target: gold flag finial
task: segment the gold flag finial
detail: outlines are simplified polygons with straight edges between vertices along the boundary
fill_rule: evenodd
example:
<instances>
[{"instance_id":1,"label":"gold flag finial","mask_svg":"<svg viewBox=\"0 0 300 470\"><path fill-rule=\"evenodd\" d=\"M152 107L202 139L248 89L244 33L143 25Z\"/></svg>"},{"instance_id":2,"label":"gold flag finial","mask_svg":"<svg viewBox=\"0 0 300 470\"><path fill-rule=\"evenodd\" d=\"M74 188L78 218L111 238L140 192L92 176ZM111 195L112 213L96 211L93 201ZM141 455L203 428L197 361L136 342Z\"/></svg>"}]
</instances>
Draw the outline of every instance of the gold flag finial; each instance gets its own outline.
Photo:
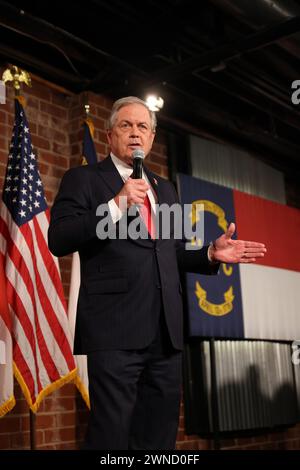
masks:
<instances>
[{"instance_id":1,"label":"gold flag finial","mask_svg":"<svg viewBox=\"0 0 300 470\"><path fill-rule=\"evenodd\" d=\"M5 83L9 81L12 81L17 94L19 93L20 89L20 83L23 82L28 86L31 87L31 78L28 72L17 67L18 66L12 65L3 72L2 79Z\"/></svg>"}]
</instances>

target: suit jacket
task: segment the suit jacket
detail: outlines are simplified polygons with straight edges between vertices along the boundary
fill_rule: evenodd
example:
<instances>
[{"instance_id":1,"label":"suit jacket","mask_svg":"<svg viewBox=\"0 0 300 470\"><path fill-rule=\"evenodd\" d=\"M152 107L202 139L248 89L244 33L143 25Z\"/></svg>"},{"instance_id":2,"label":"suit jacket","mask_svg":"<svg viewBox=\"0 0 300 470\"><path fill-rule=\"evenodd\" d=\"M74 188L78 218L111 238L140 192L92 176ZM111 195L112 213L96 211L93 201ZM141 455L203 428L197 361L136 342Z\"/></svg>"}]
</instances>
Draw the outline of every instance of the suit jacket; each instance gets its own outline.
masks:
<instances>
[{"instance_id":1,"label":"suit jacket","mask_svg":"<svg viewBox=\"0 0 300 470\"><path fill-rule=\"evenodd\" d=\"M81 282L77 310L74 350L74 354L85 354L93 350L106 349L140 349L149 345L154 336L162 303L167 326L173 346L177 349L183 349L183 321L182 292L178 270L208 274L215 274L219 268L210 266L207 256L207 247L194 251L186 251L184 241L173 239L173 231L170 239L115 239L99 240L96 235L96 225L104 217L95 215L98 204L106 203L120 191L124 183L109 156L103 161L96 164L78 167L68 170L63 178L51 212L51 219L48 234L48 242L51 252L56 256L64 256L78 250L81 263ZM156 193L159 204L164 203L170 205L179 201L173 184L161 178L145 168L146 173Z\"/></svg>"}]
</instances>

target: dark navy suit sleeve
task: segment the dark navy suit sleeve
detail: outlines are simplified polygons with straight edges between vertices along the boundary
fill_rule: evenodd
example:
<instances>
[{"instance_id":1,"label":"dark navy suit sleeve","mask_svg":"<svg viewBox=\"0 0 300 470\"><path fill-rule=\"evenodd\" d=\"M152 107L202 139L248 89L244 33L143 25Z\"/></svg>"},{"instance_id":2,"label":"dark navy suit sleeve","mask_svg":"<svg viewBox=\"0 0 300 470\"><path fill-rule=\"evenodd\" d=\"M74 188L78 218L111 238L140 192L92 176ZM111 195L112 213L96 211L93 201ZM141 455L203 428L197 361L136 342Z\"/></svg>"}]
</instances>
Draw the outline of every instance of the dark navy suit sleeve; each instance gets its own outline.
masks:
<instances>
[{"instance_id":1,"label":"dark navy suit sleeve","mask_svg":"<svg viewBox=\"0 0 300 470\"><path fill-rule=\"evenodd\" d=\"M85 167L78 167L67 171L62 179L58 193L51 211L50 225L48 232L48 243L50 251L56 256L63 256L79 250L83 245L96 238L96 226L100 219L96 214L96 210L92 205L92 199L89 181L89 171L85 171Z\"/></svg>"}]
</instances>

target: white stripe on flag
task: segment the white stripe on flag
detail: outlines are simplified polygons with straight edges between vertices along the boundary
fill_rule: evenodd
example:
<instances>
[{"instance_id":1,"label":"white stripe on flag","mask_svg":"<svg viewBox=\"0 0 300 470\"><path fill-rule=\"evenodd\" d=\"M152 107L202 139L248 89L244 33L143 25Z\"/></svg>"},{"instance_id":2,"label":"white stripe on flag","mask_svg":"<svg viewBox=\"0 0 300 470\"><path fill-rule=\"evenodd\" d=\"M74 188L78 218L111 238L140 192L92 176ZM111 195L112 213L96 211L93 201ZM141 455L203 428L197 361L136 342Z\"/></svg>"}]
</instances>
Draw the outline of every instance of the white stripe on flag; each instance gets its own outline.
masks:
<instances>
[{"instance_id":1,"label":"white stripe on flag","mask_svg":"<svg viewBox=\"0 0 300 470\"><path fill-rule=\"evenodd\" d=\"M268 339L279 340L291 340L300 339L300 324L299 317L300 295L300 273L293 271L259 265L244 265L240 264L240 269L244 325L246 338Z\"/></svg>"},{"instance_id":2,"label":"white stripe on flag","mask_svg":"<svg viewBox=\"0 0 300 470\"><path fill-rule=\"evenodd\" d=\"M72 262L72 266L70 286L69 297L68 310L68 314L70 329L74 339L75 334L76 314L80 283L80 260L78 252L73 254ZM76 384L78 388L81 393L83 398L89 407L88 384L87 359L86 355L74 355L77 367L77 374L79 381L77 379Z\"/></svg>"}]
</instances>

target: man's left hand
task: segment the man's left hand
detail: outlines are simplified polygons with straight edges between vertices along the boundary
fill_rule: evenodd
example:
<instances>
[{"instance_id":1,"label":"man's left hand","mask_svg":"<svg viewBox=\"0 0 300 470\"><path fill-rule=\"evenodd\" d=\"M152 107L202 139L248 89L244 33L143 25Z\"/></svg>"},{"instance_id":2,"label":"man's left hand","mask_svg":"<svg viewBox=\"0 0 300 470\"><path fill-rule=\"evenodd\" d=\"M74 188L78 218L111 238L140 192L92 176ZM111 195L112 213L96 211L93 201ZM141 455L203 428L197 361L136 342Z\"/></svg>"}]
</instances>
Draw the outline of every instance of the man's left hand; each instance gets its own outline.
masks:
<instances>
[{"instance_id":1,"label":"man's left hand","mask_svg":"<svg viewBox=\"0 0 300 470\"><path fill-rule=\"evenodd\" d=\"M209 255L212 261L212 262L235 263L254 263L257 258L263 257L267 250L266 251L265 244L251 241L235 240L231 239L235 231L235 224L231 222L225 234L219 237L209 248Z\"/></svg>"}]
</instances>

